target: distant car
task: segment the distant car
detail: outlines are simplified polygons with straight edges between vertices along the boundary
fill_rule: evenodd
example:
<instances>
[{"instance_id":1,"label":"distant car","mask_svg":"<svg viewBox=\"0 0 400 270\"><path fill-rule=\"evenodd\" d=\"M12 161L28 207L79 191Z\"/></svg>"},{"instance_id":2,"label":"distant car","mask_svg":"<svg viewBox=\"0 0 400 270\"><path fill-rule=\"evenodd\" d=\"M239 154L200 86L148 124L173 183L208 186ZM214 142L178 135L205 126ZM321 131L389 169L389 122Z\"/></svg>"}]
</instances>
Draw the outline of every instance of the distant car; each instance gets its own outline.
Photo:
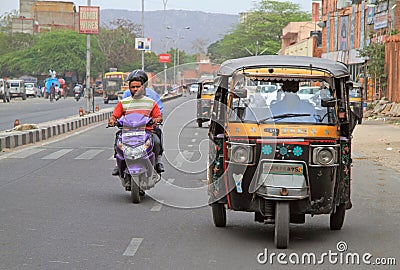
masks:
<instances>
[{"instance_id":1,"label":"distant car","mask_svg":"<svg viewBox=\"0 0 400 270\"><path fill-rule=\"evenodd\" d=\"M320 107L321 105L321 100L323 99L327 99L332 98L332 96L330 92L327 88L323 88L325 89L319 90L310 98L309 97L309 101L315 105L316 107Z\"/></svg>"},{"instance_id":2,"label":"distant car","mask_svg":"<svg viewBox=\"0 0 400 270\"><path fill-rule=\"evenodd\" d=\"M300 98L300 99L304 100L308 100L316 94L320 89L320 87L318 86L304 86L300 87L297 93L297 94Z\"/></svg>"},{"instance_id":3,"label":"distant car","mask_svg":"<svg viewBox=\"0 0 400 270\"><path fill-rule=\"evenodd\" d=\"M189 89L189 94L196 93L198 92L198 84L192 84Z\"/></svg>"},{"instance_id":4,"label":"distant car","mask_svg":"<svg viewBox=\"0 0 400 270\"><path fill-rule=\"evenodd\" d=\"M25 84L24 82L26 92L26 96L30 96L35 97L40 93L40 90L35 83L26 82Z\"/></svg>"}]
</instances>

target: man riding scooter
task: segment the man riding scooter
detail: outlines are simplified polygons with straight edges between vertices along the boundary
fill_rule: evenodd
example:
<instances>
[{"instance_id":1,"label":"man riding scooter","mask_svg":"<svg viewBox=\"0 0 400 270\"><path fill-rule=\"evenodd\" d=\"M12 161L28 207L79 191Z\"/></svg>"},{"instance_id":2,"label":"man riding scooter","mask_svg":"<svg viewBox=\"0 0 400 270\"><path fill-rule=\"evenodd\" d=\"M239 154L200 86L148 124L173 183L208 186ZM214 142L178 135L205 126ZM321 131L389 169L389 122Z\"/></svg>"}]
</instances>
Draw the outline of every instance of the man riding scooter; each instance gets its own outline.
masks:
<instances>
[{"instance_id":1,"label":"man riding scooter","mask_svg":"<svg viewBox=\"0 0 400 270\"><path fill-rule=\"evenodd\" d=\"M113 113L108 122L109 126L113 126L119 117L131 113L136 113L144 115L153 118L154 125L156 125L162 121L162 115L158 106L156 102L152 99L144 95L145 91L145 84L147 83L148 77L143 75L146 72L139 70L135 70L129 74L128 78L129 88L131 96L123 99L119 102L115 108ZM154 131L154 126L148 127L147 128L152 131L154 144L153 153L154 151L156 163L155 168L158 174L164 171L164 169L160 161L159 154L160 154L161 144L160 139Z\"/></svg>"}]
</instances>

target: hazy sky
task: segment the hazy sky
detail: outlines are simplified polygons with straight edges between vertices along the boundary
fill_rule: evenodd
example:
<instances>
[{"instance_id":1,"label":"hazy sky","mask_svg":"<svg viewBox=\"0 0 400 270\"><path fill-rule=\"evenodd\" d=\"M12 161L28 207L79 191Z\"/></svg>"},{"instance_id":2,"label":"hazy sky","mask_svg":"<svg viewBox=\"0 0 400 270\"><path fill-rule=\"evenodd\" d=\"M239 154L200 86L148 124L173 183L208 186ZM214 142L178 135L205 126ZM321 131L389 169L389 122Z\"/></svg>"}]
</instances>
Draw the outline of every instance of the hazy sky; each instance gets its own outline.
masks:
<instances>
[{"instance_id":1,"label":"hazy sky","mask_svg":"<svg viewBox=\"0 0 400 270\"><path fill-rule=\"evenodd\" d=\"M258 0L144 0L145 10L163 10L164 6L163 2L166 2L166 9L180 9L201 11L208 12L234 14L241 12L247 11L254 7L254 2L258 3ZM91 0L91 6L100 6L101 9L115 9L142 10L142 0ZM0 0L0 13L1 15L14 9L19 10L19 0ZM311 11L311 0L291 0L291 2L300 4L301 9L305 11ZM88 2L87 0L64 1L66 2L74 2L76 6L86 6Z\"/></svg>"}]
</instances>

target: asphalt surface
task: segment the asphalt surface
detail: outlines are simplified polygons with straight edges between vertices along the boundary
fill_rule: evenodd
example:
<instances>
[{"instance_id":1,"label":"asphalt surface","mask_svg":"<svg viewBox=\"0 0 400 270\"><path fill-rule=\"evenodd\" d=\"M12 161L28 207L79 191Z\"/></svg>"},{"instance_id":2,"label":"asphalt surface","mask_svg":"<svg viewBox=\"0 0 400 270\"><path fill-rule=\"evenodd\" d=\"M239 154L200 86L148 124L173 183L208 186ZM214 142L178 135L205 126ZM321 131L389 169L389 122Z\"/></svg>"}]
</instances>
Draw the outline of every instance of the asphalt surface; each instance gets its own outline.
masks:
<instances>
[{"instance_id":1,"label":"asphalt surface","mask_svg":"<svg viewBox=\"0 0 400 270\"><path fill-rule=\"evenodd\" d=\"M252 213L227 211L228 223L226 229L213 226L210 207L204 204L207 198L205 187L208 142L207 137L207 124L198 129L195 120L195 100L192 96L170 101L165 104L164 139L164 162L166 169L161 182L145 196L139 205L131 204L129 193L123 190L119 179L110 175L114 164L112 147L115 129L105 129L106 123L101 123L68 135L0 154L0 269L215 269L398 269L398 265L382 266L329 261L325 253L346 254L371 254L370 262L377 258L396 258L398 264L400 236L397 231L397 226L400 222L399 183L400 173L367 159L361 158L354 159L352 187L353 208L347 212L344 227L339 231L329 231L329 216L307 216L306 223L301 225L291 225L290 245L288 250L276 250L273 241L274 227L255 222ZM289 256L294 259L310 253L315 254L321 264L300 263L294 264L288 261ZM278 262L278 253L286 255L287 266ZM269 259L262 265L256 258L263 259L266 251ZM347 250L338 252L338 243L347 246Z\"/></svg>"}]
</instances>

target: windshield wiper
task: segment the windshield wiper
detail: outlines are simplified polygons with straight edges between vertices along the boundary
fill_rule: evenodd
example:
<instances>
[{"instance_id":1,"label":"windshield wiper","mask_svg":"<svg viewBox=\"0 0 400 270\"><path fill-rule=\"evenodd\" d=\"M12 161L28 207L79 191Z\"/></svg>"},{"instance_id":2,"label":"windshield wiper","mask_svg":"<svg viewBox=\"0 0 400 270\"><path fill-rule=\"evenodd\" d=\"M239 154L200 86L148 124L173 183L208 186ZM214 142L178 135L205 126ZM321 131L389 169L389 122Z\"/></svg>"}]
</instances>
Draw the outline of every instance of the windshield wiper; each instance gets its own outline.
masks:
<instances>
[{"instance_id":1,"label":"windshield wiper","mask_svg":"<svg viewBox=\"0 0 400 270\"><path fill-rule=\"evenodd\" d=\"M270 117L259 120L258 123L259 123L272 119L280 119L287 118L296 117L311 116L311 114L301 113L303 114L286 113L288 114L283 114L274 116L270 116Z\"/></svg>"}]
</instances>

